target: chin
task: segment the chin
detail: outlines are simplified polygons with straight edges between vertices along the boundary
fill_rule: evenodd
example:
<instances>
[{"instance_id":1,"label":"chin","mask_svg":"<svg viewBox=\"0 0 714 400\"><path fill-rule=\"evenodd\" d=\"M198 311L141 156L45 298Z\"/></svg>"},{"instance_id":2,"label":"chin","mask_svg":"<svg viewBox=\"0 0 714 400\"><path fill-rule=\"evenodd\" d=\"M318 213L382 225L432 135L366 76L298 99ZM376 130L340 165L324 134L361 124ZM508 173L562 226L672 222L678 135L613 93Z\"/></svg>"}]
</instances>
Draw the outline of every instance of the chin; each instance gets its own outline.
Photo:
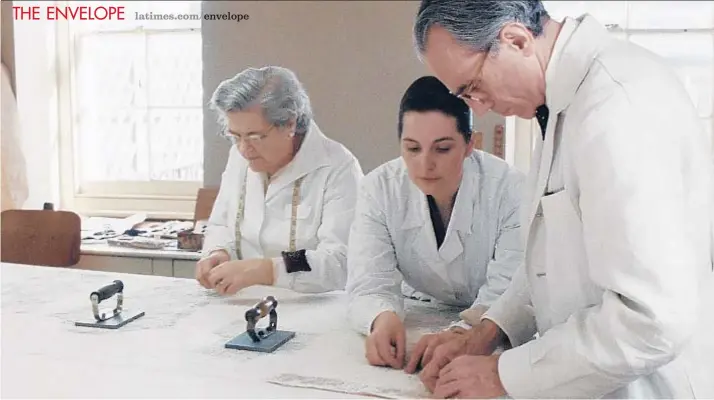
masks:
<instances>
[{"instance_id":1,"label":"chin","mask_svg":"<svg viewBox=\"0 0 714 400\"><path fill-rule=\"evenodd\" d=\"M249 167L252 171L257 173L261 173L266 171L266 167L262 161L258 160L249 160L248 163Z\"/></svg>"},{"instance_id":2,"label":"chin","mask_svg":"<svg viewBox=\"0 0 714 400\"><path fill-rule=\"evenodd\" d=\"M533 112L528 112L516 113L512 114L522 119L526 119L527 120L535 118L536 112L535 114L535 110L531 111Z\"/></svg>"},{"instance_id":3,"label":"chin","mask_svg":"<svg viewBox=\"0 0 714 400\"><path fill-rule=\"evenodd\" d=\"M426 195L433 195L438 192L439 185L438 182L428 183L430 182L421 181L417 186L420 190L422 192Z\"/></svg>"}]
</instances>

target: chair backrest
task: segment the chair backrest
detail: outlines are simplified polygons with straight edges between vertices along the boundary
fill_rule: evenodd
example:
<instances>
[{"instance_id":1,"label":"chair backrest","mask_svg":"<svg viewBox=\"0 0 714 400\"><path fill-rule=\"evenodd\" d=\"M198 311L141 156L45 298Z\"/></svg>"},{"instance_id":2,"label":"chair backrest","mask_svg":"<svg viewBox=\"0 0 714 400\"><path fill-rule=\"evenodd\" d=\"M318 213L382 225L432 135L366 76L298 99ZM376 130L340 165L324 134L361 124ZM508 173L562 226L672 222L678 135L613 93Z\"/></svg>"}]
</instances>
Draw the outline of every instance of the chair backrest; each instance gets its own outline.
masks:
<instances>
[{"instance_id":1,"label":"chair backrest","mask_svg":"<svg viewBox=\"0 0 714 400\"><path fill-rule=\"evenodd\" d=\"M0 238L1 248L0 258L2 262L46 266L68 267L76 265L80 258L81 236L81 219L76 213L65 211L41 210L5 210L0 215L1 234Z\"/></svg>"},{"instance_id":2,"label":"chair backrest","mask_svg":"<svg viewBox=\"0 0 714 400\"><path fill-rule=\"evenodd\" d=\"M200 188L198 192L196 202L194 214L194 223L198 221L208 220L212 211L214 203L218 194L219 188L212 188Z\"/></svg>"}]
</instances>

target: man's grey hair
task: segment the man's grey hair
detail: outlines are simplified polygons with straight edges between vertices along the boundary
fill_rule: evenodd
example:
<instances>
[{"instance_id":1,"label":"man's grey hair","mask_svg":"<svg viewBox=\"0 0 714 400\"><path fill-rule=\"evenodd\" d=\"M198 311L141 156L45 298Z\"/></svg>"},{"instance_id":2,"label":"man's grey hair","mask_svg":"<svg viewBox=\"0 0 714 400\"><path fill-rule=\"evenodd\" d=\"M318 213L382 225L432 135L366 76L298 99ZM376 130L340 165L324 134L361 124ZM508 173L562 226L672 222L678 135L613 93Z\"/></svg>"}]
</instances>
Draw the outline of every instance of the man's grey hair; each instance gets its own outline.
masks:
<instances>
[{"instance_id":1,"label":"man's grey hair","mask_svg":"<svg viewBox=\"0 0 714 400\"><path fill-rule=\"evenodd\" d=\"M306 135L312 120L312 111L309 97L294 72L286 68L277 66L267 66L262 68L248 68L231 78L221 82L214 92L210 101L210 108L218 112L219 122L227 126L227 113L235 111L243 111L259 104L263 111L264 116L270 124L279 127L284 127L295 121L295 135Z\"/></svg>"},{"instance_id":2,"label":"man's grey hair","mask_svg":"<svg viewBox=\"0 0 714 400\"><path fill-rule=\"evenodd\" d=\"M505 24L515 22L523 24L536 38L542 34L544 21L548 18L548 14L540 0L516 0L512 1L504 0L487 1L483 0L422 0L416 19L413 31L415 46L420 57L425 53L427 37L430 29L435 25L439 25L452 35L457 41L469 47L476 52L498 52L498 37L502 28Z\"/></svg>"}]
</instances>

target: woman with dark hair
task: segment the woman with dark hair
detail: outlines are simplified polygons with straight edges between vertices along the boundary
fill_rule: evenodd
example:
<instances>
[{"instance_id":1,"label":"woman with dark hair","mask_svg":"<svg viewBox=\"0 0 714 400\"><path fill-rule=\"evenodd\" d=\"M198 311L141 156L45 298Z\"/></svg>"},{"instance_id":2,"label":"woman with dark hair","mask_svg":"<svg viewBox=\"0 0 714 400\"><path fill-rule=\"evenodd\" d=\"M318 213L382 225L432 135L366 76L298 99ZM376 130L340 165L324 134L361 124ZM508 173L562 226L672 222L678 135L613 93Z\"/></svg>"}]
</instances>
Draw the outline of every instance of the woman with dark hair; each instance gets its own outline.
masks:
<instances>
[{"instance_id":1,"label":"woman with dark hair","mask_svg":"<svg viewBox=\"0 0 714 400\"><path fill-rule=\"evenodd\" d=\"M401 100L398 123L398 136L401 146L401 156L382 165L369 173L361 183L349 240L347 290L350 297L349 318L356 331L367 335L366 356L370 364L403 368L405 360L405 329L403 325L403 295L414 296L465 308L459 322L443 332L424 336L417 344L406 366L407 372L414 372L420 364L427 364L434 349L440 343L462 333L471 321L478 322L481 315L508 287L512 275L523 260L519 218L520 193L523 175L499 158L474 149L468 105L454 95L435 77L426 76L412 83Z\"/></svg>"}]
</instances>

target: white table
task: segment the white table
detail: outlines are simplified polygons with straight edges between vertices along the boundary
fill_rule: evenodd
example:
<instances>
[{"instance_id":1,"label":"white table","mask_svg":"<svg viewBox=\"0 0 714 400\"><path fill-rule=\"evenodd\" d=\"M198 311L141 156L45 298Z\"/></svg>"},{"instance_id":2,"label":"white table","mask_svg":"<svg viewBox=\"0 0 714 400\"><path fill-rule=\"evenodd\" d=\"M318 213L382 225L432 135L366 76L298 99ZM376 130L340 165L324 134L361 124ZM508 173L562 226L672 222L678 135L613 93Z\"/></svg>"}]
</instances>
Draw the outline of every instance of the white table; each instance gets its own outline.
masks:
<instances>
[{"instance_id":1,"label":"white table","mask_svg":"<svg viewBox=\"0 0 714 400\"><path fill-rule=\"evenodd\" d=\"M250 288L232 297L225 298L202 288L193 280L165 277L2 264L1 397L81 398L196 398L236 397L267 398L348 398L357 396L327 391L283 386L267 382L281 374L293 374L339 380L353 384L371 385L407 397L417 397L423 394L423 387L416 376L367 365L363 353L363 338L348 329L344 320L346 300L343 293L304 295L274 288L258 287ZM278 329L296 331L296 337L272 354L224 349L224 343L245 330L244 312L268 294L278 299ZM92 319L89 293L119 278L125 283L124 304L127 311L138 309L145 311L145 316L117 330L75 327L74 321ZM456 310L438 310L423 303L408 302L410 309L406 322L410 347L423 332L412 327L427 326L430 331L445 326L454 318ZM115 297L100 303L105 307L113 306ZM262 319L259 325L264 327L268 320Z\"/></svg>"}]
</instances>

